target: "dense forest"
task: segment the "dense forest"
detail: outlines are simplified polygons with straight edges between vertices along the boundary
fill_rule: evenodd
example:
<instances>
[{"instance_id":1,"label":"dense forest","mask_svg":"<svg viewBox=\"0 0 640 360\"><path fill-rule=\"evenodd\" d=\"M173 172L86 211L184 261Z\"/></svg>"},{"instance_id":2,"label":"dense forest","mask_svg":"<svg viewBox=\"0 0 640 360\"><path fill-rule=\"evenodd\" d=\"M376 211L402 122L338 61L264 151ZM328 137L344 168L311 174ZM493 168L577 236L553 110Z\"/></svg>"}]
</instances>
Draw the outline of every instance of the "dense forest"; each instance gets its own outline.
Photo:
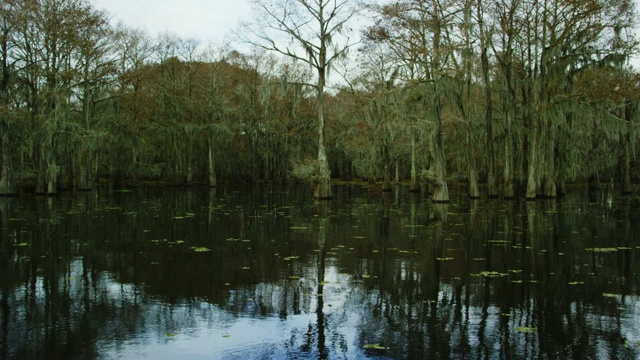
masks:
<instances>
[{"instance_id":1,"label":"dense forest","mask_svg":"<svg viewBox=\"0 0 640 360\"><path fill-rule=\"evenodd\" d=\"M640 75L629 61L637 51L635 2L627 0L391 0L360 6L349 0L289 0L282 2L254 0L257 21L238 31L251 48L242 52L230 46L215 46L169 34L153 35L110 22L110 16L85 0L2 0L0 11L0 196L28 192L51 195L62 189L91 190L97 181L107 181L116 187L139 185L142 181L160 181L174 186L217 185L218 181L306 181L316 186L316 198L331 198L329 179L363 179L388 190L393 182L407 181L411 191L430 190L434 201L449 201L448 182L464 182L471 197L556 197L564 193L569 182L616 182L625 193L633 191L632 182L640 177L635 144L638 138ZM478 183L487 184L482 193Z\"/></svg>"}]
</instances>

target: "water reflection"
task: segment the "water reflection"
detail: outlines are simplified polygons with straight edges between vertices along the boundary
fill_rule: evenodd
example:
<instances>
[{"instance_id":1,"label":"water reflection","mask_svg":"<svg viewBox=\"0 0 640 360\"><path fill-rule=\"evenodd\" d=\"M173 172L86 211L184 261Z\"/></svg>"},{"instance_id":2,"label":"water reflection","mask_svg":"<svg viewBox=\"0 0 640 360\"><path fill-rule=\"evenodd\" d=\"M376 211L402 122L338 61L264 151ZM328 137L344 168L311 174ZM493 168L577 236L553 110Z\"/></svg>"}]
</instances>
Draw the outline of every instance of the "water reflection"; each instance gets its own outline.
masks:
<instances>
[{"instance_id":1,"label":"water reflection","mask_svg":"<svg viewBox=\"0 0 640 360\"><path fill-rule=\"evenodd\" d=\"M265 186L221 188L214 190L186 190L143 188L124 193L94 192L50 198L0 198L0 359L50 358L328 358L635 358L640 356L640 332L638 235L640 231L638 199L578 191L564 199L535 202L466 199L462 195L449 204L431 204L428 198L397 187L395 193L373 193L355 186L336 187L334 202L313 202L307 188Z\"/></svg>"}]
</instances>

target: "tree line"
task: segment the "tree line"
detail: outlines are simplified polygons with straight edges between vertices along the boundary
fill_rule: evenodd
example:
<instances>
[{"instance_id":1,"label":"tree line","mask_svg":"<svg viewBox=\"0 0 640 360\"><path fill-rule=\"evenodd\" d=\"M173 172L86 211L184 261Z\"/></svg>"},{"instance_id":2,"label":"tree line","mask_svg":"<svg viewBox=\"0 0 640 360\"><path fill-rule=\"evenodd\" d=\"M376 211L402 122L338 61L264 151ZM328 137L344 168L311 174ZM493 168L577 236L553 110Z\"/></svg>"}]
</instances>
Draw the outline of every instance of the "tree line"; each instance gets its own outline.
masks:
<instances>
[{"instance_id":1,"label":"tree line","mask_svg":"<svg viewBox=\"0 0 640 360\"><path fill-rule=\"evenodd\" d=\"M171 185L188 186L196 183L216 186L219 178L227 181L290 180L292 176L316 185L316 198L331 198L330 178L363 178L389 190L393 181L409 181L410 190L429 189L434 201L447 202L450 181L464 181L472 198L481 197L479 183L485 183L488 197L555 197L565 193L567 182L588 181L595 187L601 180L618 182L624 192L632 192L632 178L636 178L636 148L640 76L628 61L636 51L634 2L626 0L398 0L356 6L354 1L320 0L254 1L257 21L244 27L242 36L253 48L244 52L166 33L152 36L141 30L110 24L109 15L84 0L3 0L0 12L0 195L11 195L23 190L52 195L61 189L91 190L99 178L118 186L135 186L145 180L161 180ZM352 40L356 26L364 26L359 42Z\"/></svg>"}]
</instances>

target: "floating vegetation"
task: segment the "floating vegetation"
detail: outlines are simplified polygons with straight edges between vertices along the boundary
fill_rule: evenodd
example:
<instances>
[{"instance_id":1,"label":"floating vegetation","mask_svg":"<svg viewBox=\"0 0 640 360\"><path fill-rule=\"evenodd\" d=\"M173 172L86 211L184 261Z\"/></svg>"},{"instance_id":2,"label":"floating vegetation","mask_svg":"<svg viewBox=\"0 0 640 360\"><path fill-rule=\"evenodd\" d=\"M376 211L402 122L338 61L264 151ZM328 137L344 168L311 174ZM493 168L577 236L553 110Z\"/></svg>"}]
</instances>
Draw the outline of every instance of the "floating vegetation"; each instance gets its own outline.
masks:
<instances>
[{"instance_id":1,"label":"floating vegetation","mask_svg":"<svg viewBox=\"0 0 640 360\"><path fill-rule=\"evenodd\" d=\"M603 253L610 252L617 252L619 248L615 248L611 247L612 248L587 248L586 251Z\"/></svg>"},{"instance_id":2,"label":"floating vegetation","mask_svg":"<svg viewBox=\"0 0 640 360\"><path fill-rule=\"evenodd\" d=\"M365 344L364 347L364 349L384 350L387 348L378 344Z\"/></svg>"},{"instance_id":3,"label":"floating vegetation","mask_svg":"<svg viewBox=\"0 0 640 360\"><path fill-rule=\"evenodd\" d=\"M493 278L504 277L508 275L507 273L501 273L494 271L484 271L478 274L470 274L473 276L479 276Z\"/></svg>"},{"instance_id":4,"label":"floating vegetation","mask_svg":"<svg viewBox=\"0 0 640 360\"><path fill-rule=\"evenodd\" d=\"M584 285L585 283L586 282L575 281L573 282L569 282L568 285Z\"/></svg>"},{"instance_id":5,"label":"floating vegetation","mask_svg":"<svg viewBox=\"0 0 640 360\"><path fill-rule=\"evenodd\" d=\"M507 244L510 242L506 240L488 240L488 243L495 244L500 244L502 245Z\"/></svg>"},{"instance_id":6,"label":"floating vegetation","mask_svg":"<svg viewBox=\"0 0 640 360\"><path fill-rule=\"evenodd\" d=\"M614 298L618 298L619 296L618 294L608 293L602 293L603 297Z\"/></svg>"},{"instance_id":7,"label":"floating vegetation","mask_svg":"<svg viewBox=\"0 0 640 360\"><path fill-rule=\"evenodd\" d=\"M436 258L436 260L441 261L450 261L455 259L452 257L445 257L443 258Z\"/></svg>"},{"instance_id":8,"label":"floating vegetation","mask_svg":"<svg viewBox=\"0 0 640 360\"><path fill-rule=\"evenodd\" d=\"M537 328L533 327L517 327L516 330L517 332L524 333L535 333L537 332Z\"/></svg>"},{"instance_id":9,"label":"floating vegetation","mask_svg":"<svg viewBox=\"0 0 640 360\"><path fill-rule=\"evenodd\" d=\"M23 247L30 246L30 244L26 242L22 242L14 245L17 247Z\"/></svg>"},{"instance_id":10,"label":"floating vegetation","mask_svg":"<svg viewBox=\"0 0 640 360\"><path fill-rule=\"evenodd\" d=\"M291 256L283 258L283 260L287 261L296 260L294 259L299 259L299 256Z\"/></svg>"},{"instance_id":11,"label":"floating vegetation","mask_svg":"<svg viewBox=\"0 0 640 360\"><path fill-rule=\"evenodd\" d=\"M290 278L289 279L295 280L299 280L301 277L296 275L292 275L288 277Z\"/></svg>"},{"instance_id":12,"label":"floating vegetation","mask_svg":"<svg viewBox=\"0 0 640 360\"><path fill-rule=\"evenodd\" d=\"M208 252L212 250L210 248L202 247L191 247L191 249L195 252Z\"/></svg>"},{"instance_id":13,"label":"floating vegetation","mask_svg":"<svg viewBox=\"0 0 640 360\"><path fill-rule=\"evenodd\" d=\"M295 230L307 230L308 228L309 227L299 226L292 226L294 227L290 227L290 229Z\"/></svg>"}]
</instances>

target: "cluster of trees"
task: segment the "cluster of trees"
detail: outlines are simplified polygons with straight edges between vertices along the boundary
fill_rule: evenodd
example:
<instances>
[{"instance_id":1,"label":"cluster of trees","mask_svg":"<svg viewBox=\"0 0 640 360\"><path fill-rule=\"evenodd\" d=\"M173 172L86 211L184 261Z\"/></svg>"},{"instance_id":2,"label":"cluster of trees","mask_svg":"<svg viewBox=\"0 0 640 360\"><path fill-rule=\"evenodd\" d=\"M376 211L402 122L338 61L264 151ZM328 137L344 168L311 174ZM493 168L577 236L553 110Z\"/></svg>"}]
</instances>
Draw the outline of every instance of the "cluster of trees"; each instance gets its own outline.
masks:
<instances>
[{"instance_id":1,"label":"cluster of trees","mask_svg":"<svg viewBox=\"0 0 640 360\"><path fill-rule=\"evenodd\" d=\"M117 186L126 181L132 186L145 179L163 180L172 185L189 185L195 182L216 186L219 177L235 181L288 180L291 173L315 183L317 198L331 198L330 177L382 180L382 189L390 189L393 172L397 181L409 178L411 190L418 191L421 182L428 183L435 201L449 201L447 181L468 180L470 197L480 197L478 182L487 182L487 196L515 197L521 190L528 198L557 196L565 191L566 181L616 179L625 191L630 192L637 131L640 76L627 62L637 48L633 37L635 8L630 0L394 0L357 9L348 0L289 0L279 3L255 0L257 12L266 22L247 28L246 37L255 49L245 53L167 34L152 37L139 30L110 25L108 14L94 8L87 0L2 0L0 11L0 195L16 194L24 186L49 195L63 188L92 189L97 178L108 179ZM355 19L356 12L373 15L359 43L348 40L350 27L364 22ZM327 90L330 70L343 76Z\"/></svg>"}]
</instances>

